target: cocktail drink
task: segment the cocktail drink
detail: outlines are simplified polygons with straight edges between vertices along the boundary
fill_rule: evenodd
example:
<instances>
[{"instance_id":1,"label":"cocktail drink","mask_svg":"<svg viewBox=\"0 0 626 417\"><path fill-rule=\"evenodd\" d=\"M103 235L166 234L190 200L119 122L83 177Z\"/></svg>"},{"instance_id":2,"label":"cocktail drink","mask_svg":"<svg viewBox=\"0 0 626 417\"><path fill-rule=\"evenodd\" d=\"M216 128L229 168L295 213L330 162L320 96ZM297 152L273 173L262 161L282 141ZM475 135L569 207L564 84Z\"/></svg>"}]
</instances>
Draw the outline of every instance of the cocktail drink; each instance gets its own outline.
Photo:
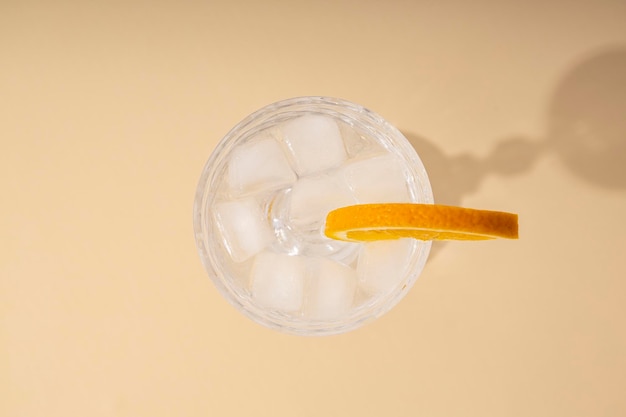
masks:
<instances>
[{"instance_id":1,"label":"cocktail drink","mask_svg":"<svg viewBox=\"0 0 626 417\"><path fill-rule=\"evenodd\" d=\"M258 323L286 332L305 335L335 334L352 330L390 310L408 292L423 268L430 249L430 242L409 239L356 243L328 239L323 232L326 215L333 209L356 204L402 202L433 203L432 193L426 172L415 150L398 130L376 114L360 106L343 100L319 97L301 97L282 101L263 108L244 119L223 138L204 167L198 187L194 207L194 225L198 249L205 268L217 287L232 305Z\"/></svg>"}]
</instances>

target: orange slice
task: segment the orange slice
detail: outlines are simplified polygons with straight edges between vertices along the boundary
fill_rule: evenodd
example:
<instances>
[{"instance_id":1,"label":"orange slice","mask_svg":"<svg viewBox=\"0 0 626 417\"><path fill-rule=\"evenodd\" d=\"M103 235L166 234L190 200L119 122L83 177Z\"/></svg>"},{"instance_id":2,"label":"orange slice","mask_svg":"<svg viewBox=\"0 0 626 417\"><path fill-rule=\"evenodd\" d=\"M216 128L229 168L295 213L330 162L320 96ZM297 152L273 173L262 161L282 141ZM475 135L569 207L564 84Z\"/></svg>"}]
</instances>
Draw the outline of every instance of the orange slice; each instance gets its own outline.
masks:
<instances>
[{"instance_id":1,"label":"orange slice","mask_svg":"<svg viewBox=\"0 0 626 417\"><path fill-rule=\"evenodd\" d=\"M333 239L357 242L405 238L409 237L421 240L483 240L499 238L518 239L518 216L512 213L464 208L452 206L428 204L396 203L368 204L348 206L331 211L327 216L325 228L325 235Z\"/></svg>"}]
</instances>

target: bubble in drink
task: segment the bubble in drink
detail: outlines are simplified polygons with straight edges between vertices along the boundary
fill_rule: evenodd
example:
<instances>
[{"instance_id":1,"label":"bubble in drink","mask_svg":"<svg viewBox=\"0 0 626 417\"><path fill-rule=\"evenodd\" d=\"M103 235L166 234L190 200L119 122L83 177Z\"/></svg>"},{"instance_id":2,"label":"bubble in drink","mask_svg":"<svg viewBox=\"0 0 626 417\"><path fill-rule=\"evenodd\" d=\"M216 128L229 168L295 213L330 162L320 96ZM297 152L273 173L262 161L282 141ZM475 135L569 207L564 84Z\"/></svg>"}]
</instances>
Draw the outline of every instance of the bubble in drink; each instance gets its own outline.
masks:
<instances>
[{"instance_id":1,"label":"bubble in drink","mask_svg":"<svg viewBox=\"0 0 626 417\"><path fill-rule=\"evenodd\" d=\"M235 149L229 163L228 174L229 185L234 194L248 194L252 192L261 192L282 187L296 181L296 174L291 168L286 156L281 146L277 141L265 134L261 134L258 138L254 138L244 145Z\"/></svg>"},{"instance_id":2,"label":"bubble in drink","mask_svg":"<svg viewBox=\"0 0 626 417\"><path fill-rule=\"evenodd\" d=\"M287 122L282 126L283 141L291 152L297 173L302 176L317 173L340 165L346 158L346 152L338 125L332 118L320 115L306 115Z\"/></svg>"},{"instance_id":3,"label":"bubble in drink","mask_svg":"<svg viewBox=\"0 0 626 417\"><path fill-rule=\"evenodd\" d=\"M253 198L244 198L244 199L220 202L215 205L214 210L214 214L218 228L223 238L223 243L232 260L236 262L242 262L264 249L273 240L273 233L265 219L259 203Z\"/></svg>"},{"instance_id":4,"label":"bubble in drink","mask_svg":"<svg viewBox=\"0 0 626 417\"><path fill-rule=\"evenodd\" d=\"M253 300L261 306L273 310L283 312L299 312L302 308L303 304L305 277L305 258L268 252L262 252L256 256L251 271L251 292Z\"/></svg>"}]
</instances>

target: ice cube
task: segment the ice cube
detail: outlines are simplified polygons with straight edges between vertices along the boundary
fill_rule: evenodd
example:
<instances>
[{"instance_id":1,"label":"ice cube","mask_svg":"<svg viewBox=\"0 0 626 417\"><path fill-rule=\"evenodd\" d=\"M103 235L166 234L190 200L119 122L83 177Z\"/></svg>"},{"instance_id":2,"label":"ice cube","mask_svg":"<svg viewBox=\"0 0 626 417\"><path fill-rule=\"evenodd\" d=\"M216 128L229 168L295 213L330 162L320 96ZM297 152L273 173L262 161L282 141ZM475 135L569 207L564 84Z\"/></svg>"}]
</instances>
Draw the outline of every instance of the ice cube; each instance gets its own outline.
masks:
<instances>
[{"instance_id":1,"label":"ice cube","mask_svg":"<svg viewBox=\"0 0 626 417\"><path fill-rule=\"evenodd\" d=\"M387 294L394 290L403 280L406 276L416 244L413 239L400 239L398 240L388 240L365 243L357 264L357 273L360 286L369 293L376 294L378 293Z\"/></svg>"},{"instance_id":2,"label":"ice cube","mask_svg":"<svg viewBox=\"0 0 626 417\"><path fill-rule=\"evenodd\" d=\"M384 148L366 133L345 122L338 123L348 158L359 157L384 152Z\"/></svg>"},{"instance_id":3,"label":"ice cube","mask_svg":"<svg viewBox=\"0 0 626 417\"><path fill-rule=\"evenodd\" d=\"M305 311L307 316L314 319L325 320L329 320L338 319L347 314L352 306L355 294L357 279L355 270L343 264L324 258L316 258L311 260L314 265L311 270L310 282L307 294L307 298Z\"/></svg>"},{"instance_id":4,"label":"ice cube","mask_svg":"<svg viewBox=\"0 0 626 417\"><path fill-rule=\"evenodd\" d=\"M343 168L344 175L347 182L358 202L362 204L371 203L402 202L411 202L411 197L407 185L407 181L405 175L405 166L403 161L392 155L383 155L367 159L359 160L351 163Z\"/></svg>"},{"instance_id":5,"label":"ice cube","mask_svg":"<svg viewBox=\"0 0 626 417\"><path fill-rule=\"evenodd\" d=\"M306 272L304 258L297 256L267 252L262 252L256 256L251 271L251 290L252 296L259 305L279 311L288 312L298 311L302 308L303 302L305 276Z\"/></svg>"},{"instance_id":6,"label":"ice cube","mask_svg":"<svg viewBox=\"0 0 626 417\"><path fill-rule=\"evenodd\" d=\"M228 182L234 194L239 195L254 192L259 192L279 188L296 181L296 174L291 168L286 155L278 141L262 133L259 137L254 138L249 142L234 150L228 166Z\"/></svg>"},{"instance_id":7,"label":"ice cube","mask_svg":"<svg viewBox=\"0 0 626 417\"><path fill-rule=\"evenodd\" d=\"M307 177L299 179L294 185L291 192L290 213L290 218L293 223L298 224L304 224L318 222L324 222L329 211L341 207L349 205L356 204L356 201L347 185L341 176L333 175L323 175L315 177Z\"/></svg>"},{"instance_id":8,"label":"ice cube","mask_svg":"<svg viewBox=\"0 0 626 417\"><path fill-rule=\"evenodd\" d=\"M218 226L223 238L226 248L232 258L236 262L242 262L259 252L268 245L274 236L272 231L262 212L260 205L254 198L243 198L245 199L226 201L215 204L214 213Z\"/></svg>"},{"instance_id":9,"label":"ice cube","mask_svg":"<svg viewBox=\"0 0 626 417\"><path fill-rule=\"evenodd\" d=\"M307 175L323 171L341 164L346 158L346 153L343 142L337 123L331 117L319 115L305 115L285 123L282 128L283 140L292 155L296 171L300 175Z\"/></svg>"}]
</instances>

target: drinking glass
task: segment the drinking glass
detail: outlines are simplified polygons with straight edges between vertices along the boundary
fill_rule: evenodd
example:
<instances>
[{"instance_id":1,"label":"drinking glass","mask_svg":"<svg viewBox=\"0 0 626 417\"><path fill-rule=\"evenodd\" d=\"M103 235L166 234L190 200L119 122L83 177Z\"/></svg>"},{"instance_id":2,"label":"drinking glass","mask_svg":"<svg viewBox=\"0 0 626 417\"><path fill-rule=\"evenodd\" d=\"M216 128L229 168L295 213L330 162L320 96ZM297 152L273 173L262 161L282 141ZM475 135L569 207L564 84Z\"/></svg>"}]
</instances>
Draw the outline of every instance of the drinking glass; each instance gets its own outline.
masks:
<instances>
[{"instance_id":1,"label":"drinking glass","mask_svg":"<svg viewBox=\"0 0 626 417\"><path fill-rule=\"evenodd\" d=\"M323 233L325 218L329 210L354 204L398 202L433 203L431 187L424 167L415 150L399 130L377 114L357 104L342 99L310 96L287 99L265 106L242 120L221 140L204 166L197 189L193 211L195 239L204 268L221 294L238 310L256 322L273 329L299 335L329 335L353 330L389 311L406 295L422 271L430 250L430 242L407 239L362 243L345 242L329 239Z\"/></svg>"}]
</instances>

